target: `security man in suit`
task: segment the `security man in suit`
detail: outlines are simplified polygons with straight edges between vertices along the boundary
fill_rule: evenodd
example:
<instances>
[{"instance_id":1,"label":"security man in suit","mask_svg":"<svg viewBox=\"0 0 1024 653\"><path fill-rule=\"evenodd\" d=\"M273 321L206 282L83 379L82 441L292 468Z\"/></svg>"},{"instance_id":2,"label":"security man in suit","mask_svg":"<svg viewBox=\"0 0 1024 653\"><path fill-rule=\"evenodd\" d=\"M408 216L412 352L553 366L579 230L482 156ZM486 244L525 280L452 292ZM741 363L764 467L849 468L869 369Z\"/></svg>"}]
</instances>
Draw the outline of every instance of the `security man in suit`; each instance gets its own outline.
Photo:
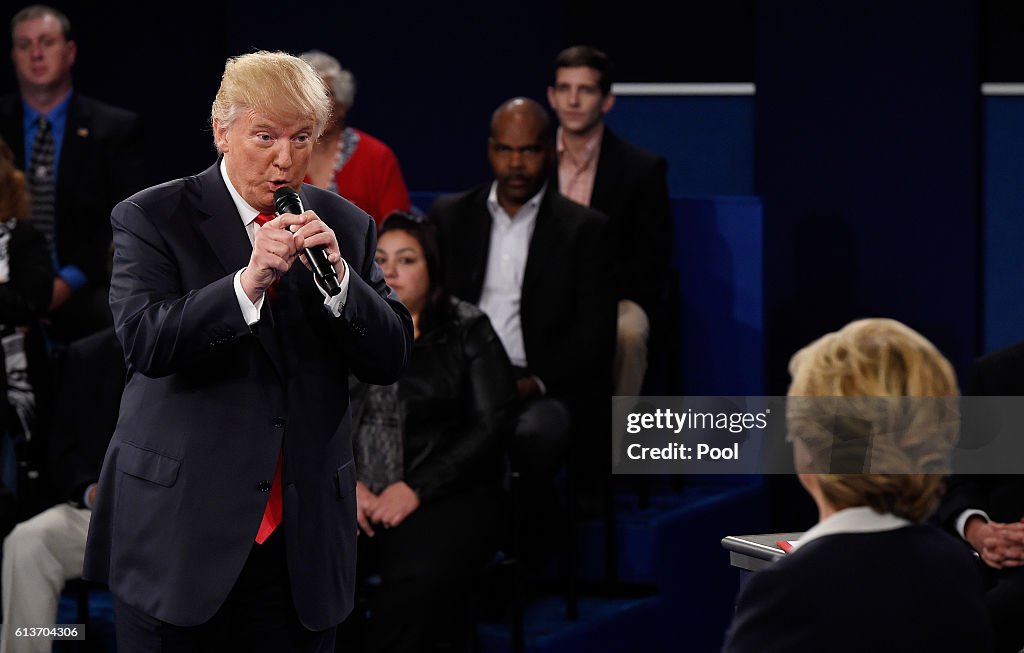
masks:
<instances>
[{"instance_id":1,"label":"security man in suit","mask_svg":"<svg viewBox=\"0 0 1024 653\"><path fill-rule=\"evenodd\" d=\"M52 7L34 4L19 11L12 20L12 55L19 92L0 98L0 134L14 150L18 167L26 171L32 198L31 223L48 238L54 265L49 334L61 346L110 325L111 318L107 303L111 233L108 215L115 204L143 187L142 137L138 117L133 113L81 95L72 88L72 68L78 53L67 16Z\"/></svg>"}]
</instances>

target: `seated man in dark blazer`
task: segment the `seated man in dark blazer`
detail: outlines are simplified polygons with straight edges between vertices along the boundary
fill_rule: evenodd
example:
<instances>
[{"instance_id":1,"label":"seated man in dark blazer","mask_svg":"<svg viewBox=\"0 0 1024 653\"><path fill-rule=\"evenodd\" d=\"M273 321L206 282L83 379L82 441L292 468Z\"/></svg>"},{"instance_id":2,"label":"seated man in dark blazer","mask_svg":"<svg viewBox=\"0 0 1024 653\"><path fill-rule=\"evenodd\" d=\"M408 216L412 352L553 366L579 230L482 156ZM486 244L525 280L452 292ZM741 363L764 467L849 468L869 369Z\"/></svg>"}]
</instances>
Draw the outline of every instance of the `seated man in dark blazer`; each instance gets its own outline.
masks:
<instances>
[{"instance_id":1,"label":"seated man in dark blazer","mask_svg":"<svg viewBox=\"0 0 1024 653\"><path fill-rule=\"evenodd\" d=\"M605 124L604 117L614 106L612 61L604 52L588 46L579 45L564 49L555 59L552 83L547 92L549 103L558 116L557 147L558 158L554 176L560 190L567 197L583 205L592 207L608 216L615 257L621 263L615 283L618 314L614 363L615 394L621 396L641 395L648 362L648 342L652 321L657 314L670 264L672 235L671 212L666 176L667 164L664 157L643 149L618 136Z\"/></svg>"},{"instance_id":2,"label":"seated man in dark blazer","mask_svg":"<svg viewBox=\"0 0 1024 653\"><path fill-rule=\"evenodd\" d=\"M949 480L947 492L937 518L945 527L965 540L978 555L983 566L987 589L987 603L993 620L995 652L1018 653L1024 646L1024 521L1024 479L1020 475L955 475ZM967 393L978 396L1024 396L1024 341L981 357L974 363ZM971 423L965 418L965 429Z\"/></svg>"},{"instance_id":3,"label":"seated man in dark blazer","mask_svg":"<svg viewBox=\"0 0 1024 653\"><path fill-rule=\"evenodd\" d=\"M88 529L103 457L116 423L125 376L123 353L111 327L75 342L69 347L62 371L53 429L50 441L49 472L57 496L62 502L19 524L4 541L3 568L3 621L7 624L46 624L55 622L60 592L67 580L81 576ZM0 653L5 653L16 641L5 637L0 643ZM49 651L49 642L39 639L32 646Z\"/></svg>"},{"instance_id":4,"label":"seated man in dark blazer","mask_svg":"<svg viewBox=\"0 0 1024 653\"><path fill-rule=\"evenodd\" d=\"M524 408L516 428L513 458L520 471L526 501L538 500L569 447L568 433L575 433L580 473L594 483L602 481L610 460L608 443L599 434L609 432L604 413L610 404L611 368L615 320L613 260L610 256L604 215L565 199L548 180L554 156L550 122L546 111L532 99L514 98L500 105L492 117L487 155L496 179L469 191L439 198L431 210L431 219L437 224L449 292L480 307L488 315L518 373L518 393Z\"/></svg>"}]
</instances>

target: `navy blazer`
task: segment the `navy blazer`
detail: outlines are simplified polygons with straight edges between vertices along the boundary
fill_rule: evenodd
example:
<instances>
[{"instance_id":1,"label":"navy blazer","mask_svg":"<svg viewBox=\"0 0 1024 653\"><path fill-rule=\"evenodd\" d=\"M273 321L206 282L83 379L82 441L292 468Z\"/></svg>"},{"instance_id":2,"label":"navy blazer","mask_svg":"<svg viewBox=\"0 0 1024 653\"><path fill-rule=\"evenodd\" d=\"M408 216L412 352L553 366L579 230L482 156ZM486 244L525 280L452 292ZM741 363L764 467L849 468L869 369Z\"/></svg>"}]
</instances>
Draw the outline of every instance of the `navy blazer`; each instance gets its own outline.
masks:
<instances>
[{"instance_id":1,"label":"navy blazer","mask_svg":"<svg viewBox=\"0 0 1024 653\"><path fill-rule=\"evenodd\" d=\"M811 541L788 556L753 574L740 593L734 620L723 649L724 653L804 653L809 652L848 653L907 653L913 651L936 653L981 653L991 650L991 632L981 577L970 555L952 538L932 526L917 525L880 532L831 534Z\"/></svg>"},{"instance_id":2,"label":"navy blazer","mask_svg":"<svg viewBox=\"0 0 1024 653\"><path fill-rule=\"evenodd\" d=\"M367 383L394 383L409 360L413 328L407 311L387 287L374 260L376 233L372 218L335 194L307 185L299 191L304 204L334 230L350 275L348 298L339 319L329 315L307 269L299 262L281 277L276 298L263 304L260 320L251 331L243 319L233 288L233 275L248 263L252 247L216 164L203 173L150 188L117 205L112 216L115 250L110 303L129 372L118 423L103 464L87 548L85 577L107 583L118 599L156 618L181 627L209 621L226 598L250 553L266 503L279 452L283 449L283 524L289 577L297 616L306 628L319 631L340 623L352 608L357 528L347 379L350 371Z\"/></svg>"}]
</instances>

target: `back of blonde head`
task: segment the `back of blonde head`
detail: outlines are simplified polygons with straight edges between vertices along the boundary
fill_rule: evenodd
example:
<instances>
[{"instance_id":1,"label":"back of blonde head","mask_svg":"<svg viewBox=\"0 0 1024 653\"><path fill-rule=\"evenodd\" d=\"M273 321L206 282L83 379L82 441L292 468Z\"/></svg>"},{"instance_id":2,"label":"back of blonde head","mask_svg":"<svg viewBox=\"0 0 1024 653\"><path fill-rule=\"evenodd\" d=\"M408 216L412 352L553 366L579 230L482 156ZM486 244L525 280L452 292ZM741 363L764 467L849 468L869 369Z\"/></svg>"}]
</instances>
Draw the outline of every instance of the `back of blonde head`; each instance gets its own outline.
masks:
<instances>
[{"instance_id":1,"label":"back of blonde head","mask_svg":"<svg viewBox=\"0 0 1024 653\"><path fill-rule=\"evenodd\" d=\"M826 500L837 509L862 505L922 522L937 506L948 464L949 453L958 435L955 400L959 394L952 366L928 340L902 323L888 319L869 319L852 322L837 332L828 334L799 351L790 361L791 383L787 408L788 433L803 442L810 456L810 468L801 471L818 472L818 483ZM860 469L873 473L844 473Z\"/></svg>"},{"instance_id":2,"label":"back of blonde head","mask_svg":"<svg viewBox=\"0 0 1024 653\"><path fill-rule=\"evenodd\" d=\"M251 110L285 120L310 118L315 122L317 138L322 133L330 116L332 106L329 90L319 75L303 60L287 53L261 51L227 59L220 87L212 104L211 117L222 128L227 128L241 112Z\"/></svg>"}]
</instances>

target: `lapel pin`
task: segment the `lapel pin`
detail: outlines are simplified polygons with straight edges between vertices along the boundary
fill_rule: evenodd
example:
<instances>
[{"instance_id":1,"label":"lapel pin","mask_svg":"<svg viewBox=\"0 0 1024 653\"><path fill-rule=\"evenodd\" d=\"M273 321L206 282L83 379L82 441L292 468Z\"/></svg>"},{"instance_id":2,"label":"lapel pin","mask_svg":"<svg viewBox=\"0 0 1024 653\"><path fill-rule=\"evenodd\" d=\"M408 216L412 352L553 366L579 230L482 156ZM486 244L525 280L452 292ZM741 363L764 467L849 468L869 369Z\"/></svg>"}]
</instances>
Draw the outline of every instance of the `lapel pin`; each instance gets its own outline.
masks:
<instances>
[{"instance_id":1,"label":"lapel pin","mask_svg":"<svg viewBox=\"0 0 1024 653\"><path fill-rule=\"evenodd\" d=\"M78 128L77 133L78 136L84 138L88 137L89 133L89 132L88 128L84 127L80 127L82 128Z\"/></svg>"}]
</instances>

